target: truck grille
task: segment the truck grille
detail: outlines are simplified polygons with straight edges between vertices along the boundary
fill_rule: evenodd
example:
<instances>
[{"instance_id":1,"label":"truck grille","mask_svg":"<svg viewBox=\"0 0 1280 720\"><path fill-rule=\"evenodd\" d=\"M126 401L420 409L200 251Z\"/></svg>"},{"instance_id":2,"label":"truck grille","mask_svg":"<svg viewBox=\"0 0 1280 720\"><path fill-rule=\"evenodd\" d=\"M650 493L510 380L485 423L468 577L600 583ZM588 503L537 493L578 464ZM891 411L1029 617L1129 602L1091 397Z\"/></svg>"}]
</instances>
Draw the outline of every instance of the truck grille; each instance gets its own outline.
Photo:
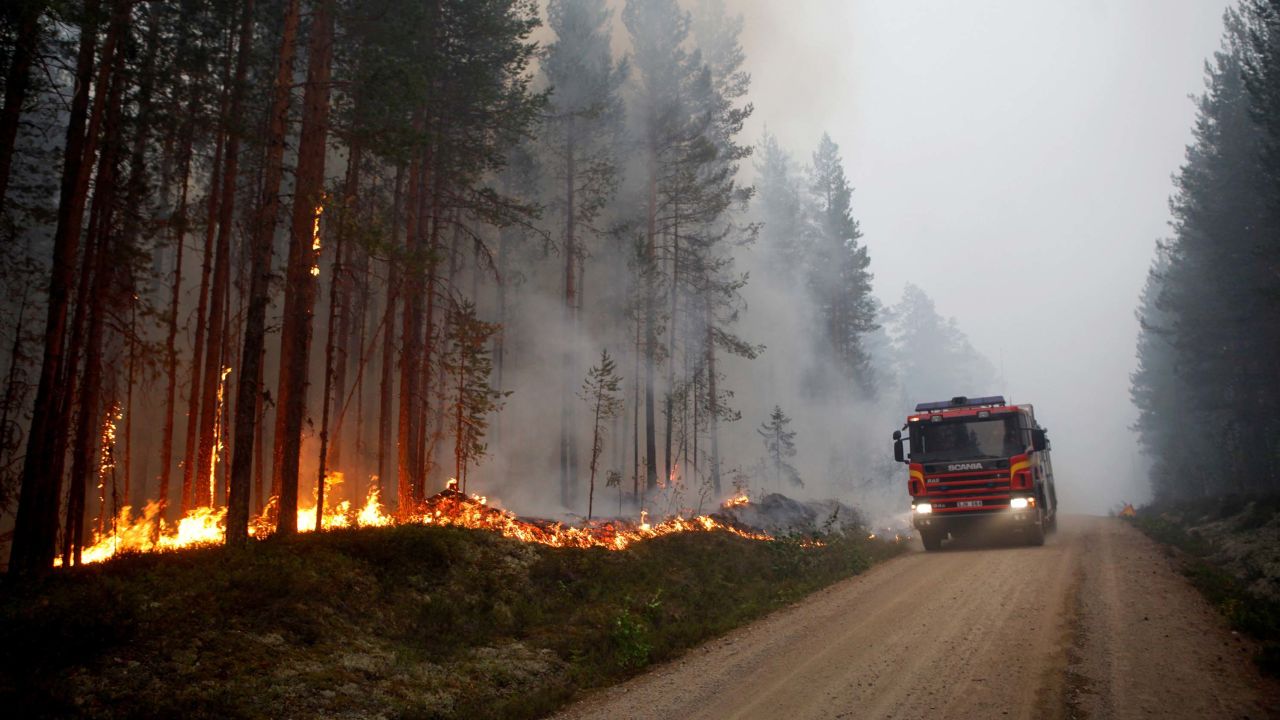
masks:
<instances>
[{"instance_id":1,"label":"truck grille","mask_svg":"<svg viewBox=\"0 0 1280 720\"><path fill-rule=\"evenodd\" d=\"M926 478L926 495L919 499L932 503L935 512L978 512L1008 507L1011 487L1008 472L994 472L990 470L954 474Z\"/></svg>"}]
</instances>

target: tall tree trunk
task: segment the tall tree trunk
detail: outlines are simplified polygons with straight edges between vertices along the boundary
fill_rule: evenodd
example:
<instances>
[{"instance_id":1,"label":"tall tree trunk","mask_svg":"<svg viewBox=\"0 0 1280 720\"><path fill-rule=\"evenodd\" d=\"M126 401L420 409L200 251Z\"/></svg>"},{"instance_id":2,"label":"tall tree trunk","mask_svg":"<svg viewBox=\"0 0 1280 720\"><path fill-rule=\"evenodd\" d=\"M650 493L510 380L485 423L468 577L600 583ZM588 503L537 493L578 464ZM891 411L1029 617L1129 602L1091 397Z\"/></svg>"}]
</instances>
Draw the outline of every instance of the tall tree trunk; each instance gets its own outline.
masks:
<instances>
[{"instance_id":1,"label":"tall tree trunk","mask_svg":"<svg viewBox=\"0 0 1280 720\"><path fill-rule=\"evenodd\" d=\"M667 355L667 378L665 398L664 466L666 482L673 481L673 431L675 411L676 380L675 371L676 345L676 334L678 303L680 244L678 217L679 208L677 204L673 215L676 220L671 234L672 244L672 269L670 282Z\"/></svg>"},{"instance_id":2,"label":"tall tree trunk","mask_svg":"<svg viewBox=\"0 0 1280 720\"><path fill-rule=\"evenodd\" d=\"M710 470L713 490L718 500L722 491L721 485L718 428L720 410L718 404L718 396L716 370L715 335L709 310L706 319L707 332L706 345L706 358L708 398L708 428L710 447Z\"/></svg>"},{"instance_id":3,"label":"tall tree trunk","mask_svg":"<svg viewBox=\"0 0 1280 720\"><path fill-rule=\"evenodd\" d=\"M90 475L95 474L97 455L102 366L101 355L107 305L113 298L114 284L118 265L114 227L114 205L116 201L116 168L120 130L121 99L124 81L122 53L113 58L110 68L112 77L107 95L107 109L103 132L103 149L98 165L89 232L98 248L88 271L92 276L91 306L89 310L84 372L79 395L80 410L73 455L65 542L64 565L81 564L84 541L85 495ZM123 19L115 28L121 35L126 31Z\"/></svg>"},{"instance_id":4,"label":"tall tree trunk","mask_svg":"<svg viewBox=\"0 0 1280 720\"><path fill-rule=\"evenodd\" d=\"M325 482L327 470L327 459L329 447L329 420L335 370L334 365L337 324L341 314L341 285L339 279L344 271L343 264L343 233L339 231L335 245L335 258L332 270L333 276L330 286L330 295L324 363L324 378L322 400L322 416L320 430L320 447L318 456L317 493L315 528L317 532L323 529L323 520L325 500Z\"/></svg>"},{"instance_id":5,"label":"tall tree trunk","mask_svg":"<svg viewBox=\"0 0 1280 720\"><path fill-rule=\"evenodd\" d=\"M439 346L447 335L449 316L448 307L439 309L441 317L438 330L436 321L438 296L441 291L439 269L442 253L440 234L444 221L442 206L443 183L439 170L433 174L429 202L424 198L423 216L431 219L428 252L424 338L422 351L421 416L417 441L419 450L419 483L414 489L420 502L425 495L425 487L429 472L434 468L434 454L427 444L428 428L432 426L431 412L432 404L431 392L433 387L440 388L440 396L444 394L444 364L438 361L433 365L432 358L438 356ZM443 434L445 403L441 401L434 403L435 411L433 435L436 439ZM453 251L456 243L450 243L450 269L454 264ZM431 375L433 369L437 371L438 381L433 385Z\"/></svg>"},{"instance_id":6,"label":"tall tree trunk","mask_svg":"<svg viewBox=\"0 0 1280 720\"><path fill-rule=\"evenodd\" d=\"M574 388L576 377L574 370L574 348L576 344L576 272L575 261L578 253L575 235L575 182L575 152L573 119L571 114L566 123L565 152L566 171L565 176L564 302L563 317L564 337L561 342L562 351L561 366L562 376L560 426L560 466L561 504L567 508L573 507L576 493L576 445L574 427Z\"/></svg>"},{"instance_id":7,"label":"tall tree trunk","mask_svg":"<svg viewBox=\"0 0 1280 720\"><path fill-rule=\"evenodd\" d=\"M494 334L491 352L494 365L494 388L501 392L504 388L504 371L506 348L507 302L507 291L510 239L508 230L504 228L499 231L498 268L495 286L497 321L497 330ZM495 416L492 424L491 441L494 453L500 455L502 444L502 430L501 413Z\"/></svg>"},{"instance_id":8,"label":"tall tree trunk","mask_svg":"<svg viewBox=\"0 0 1280 720\"><path fill-rule=\"evenodd\" d=\"M62 474L57 456L66 434L66 417L60 412L63 405L61 380L64 372L63 357L69 295L73 281L86 188L78 182L96 138L87 137L85 131L96 44L98 0L86 0L77 57L75 90L69 110L57 222L54 237L42 362L24 459L9 567L11 576L18 577L43 572L52 566L56 545Z\"/></svg>"},{"instance_id":9,"label":"tall tree trunk","mask_svg":"<svg viewBox=\"0 0 1280 720\"><path fill-rule=\"evenodd\" d=\"M128 300L130 308L129 334L126 340L128 357L127 365L126 396L124 410L125 427L124 432L124 451L123 468L124 482L123 493L125 500L125 504L132 505L131 499L132 483L132 447L134 406L133 401L136 374L137 346L136 339L137 335L136 308L135 302L130 294Z\"/></svg>"},{"instance_id":10,"label":"tall tree trunk","mask_svg":"<svg viewBox=\"0 0 1280 720\"><path fill-rule=\"evenodd\" d=\"M421 227L424 222L421 212L421 198L425 191L422 178L424 162L416 158L409 166L408 190L406 220L406 263L408 270L403 276L404 309L401 342L399 415L398 420L398 491L397 496L399 512L406 516L416 505L415 489L421 480L417 475L419 469L418 440L420 416L419 380L421 375L422 292L420 265L425 259L421 246ZM421 126L421 114L414 125Z\"/></svg>"},{"instance_id":11,"label":"tall tree trunk","mask_svg":"<svg viewBox=\"0 0 1280 720\"><path fill-rule=\"evenodd\" d=\"M633 455L633 504L637 507L641 507L640 476L640 433L641 363L643 354L642 337L642 322L638 315L635 319L636 338L632 348L634 357L632 421Z\"/></svg>"},{"instance_id":12,"label":"tall tree trunk","mask_svg":"<svg viewBox=\"0 0 1280 720\"><path fill-rule=\"evenodd\" d=\"M205 353L206 322L209 300L209 286L215 249L217 206L220 193L218 189L223 161L223 136L219 132L215 147L214 163L211 170L206 208L206 225L196 317L196 328L192 354L189 388L186 436L183 464L182 510L184 514L193 507L197 483L195 473L197 441L199 436L201 395L202 357ZM223 102L223 116L226 109Z\"/></svg>"},{"instance_id":13,"label":"tall tree trunk","mask_svg":"<svg viewBox=\"0 0 1280 720\"><path fill-rule=\"evenodd\" d=\"M654 380L657 346L656 323L657 302L656 291L656 276L658 271L656 255L657 187L657 164L656 149L651 147L649 162L647 225L646 236L647 240L645 278L645 350L644 365L646 471L645 494L653 493L657 486L657 461Z\"/></svg>"},{"instance_id":14,"label":"tall tree trunk","mask_svg":"<svg viewBox=\"0 0 1280 720\"><path fill-rule=\"evenodd\" d=\"M213 277L213 305L209 321L209 332L202 387L199 447L197 464L196 505L216 506L214 469L222 425L222 388L224 380L225 333L231 261L230 237L234 219L240 140L242 133L240 126L248 63L252 47L253 0L243 0L235 71L231 83L229 113L221 120L226 136L218 219L217 250ZM252 410L253 399L247 401Z\"/></svg>"},{"instance_id":15,"label":"tall tree trunk","mask_svg":"<svg viewBox=\"0 0 1280 720\"><path fill-rule=\"evenodd\" d=\"M160 487L158 493L160 509L158 516L160 520L166 519L171 490L172 466L178 368L176 341L182 284L182 276L185 242L188 224L188 196L194 137L194 117L196 109L195 93L192 92L189 116L184 123L181 156L181 174L178 204L173 221L173 240L175 248L174 274L171 289L170 309L167 318L166 355L166 371L167 379L165 409L160 457L161 467Z\"/></svg>"},{"instance_id":16,"label":"tall tree trunk","mask_svg":"<svg viewBox=\"0 0 1280 720\"><path fill-rule=\"evenodd\" d=\"M352 271L345 266L354 264L350 260L340 266L335 260L331 291L331 305L337 305L340 310L337 316L336 341L333 360L333 397L340 399L345 397L345 392L350 354L349 349L357 312ZM354 255L355 248L344 242L344 238L357 223L359 215L356 209L360 177L361 150L358 142L352 141L348 161L347 173L344 184L342 205L345 216L339 232L337 254L345 252L348 258ZM332 431L333 440L328 445L327 464L338 468L341 463L344 412L339 412ZM357 356L362 345L357 343Z\"/></svg>"},{"instance_id":17,"label":"tall tree trunk","mask_svg":"<svg viewBox=\"0 0 1280 720\"><path fill-rule=\"evenodd\" d=\"M388 278L382 324L384 333L381 361L381 380L379 388L379 412L377 469L380 488L387 488L392 427L395 344L395 320L400 279L397 253L400 248L396 240L401 224L404 165L397 165L392 213L393 247L388 256Z\"/></svg>"},{"instance_id":18,"label":"tall tree trunk","mask_svg":"<svg viewBox=\"0 0 1280 720\"><path fill-rule=\"evenodd\" d=\"M249 499L251 465L256 457L261 467L262 443L262 422L266 408L263 393L265 342L265 317L270 298L270 282L274 240L280 204L279 190L283 172L283 160L299 20L299 0L289 0L285 6L279 54L268 120L263 182L251 239L250 285L240 369L236 397L236 413L229 487L226 542L230 545L243 545L248 539ZM258 504L262 505L263 471L258 469ZM272 492L278 497L277 474L273 474Z\"/></svg>"},{"instance_id":19,"label":"tall tree trunk","mask_svg":"<svg viewBox=\"0 0 1280 720\"><path fill-rule=\"evenodd\" d=\"M317 0L308 50L308 70L299 143L287 278L285 315L283 319L280 384L284 419L282 436L276 438L277 453L281 456L279 517L276 532L287 535L297 531L298 470L308 374L311 334L317 282L314 273L319 241L319 208L322 197L328 124L334 0Z\"/></svg>"},{"instance_id":20,"label":"tall tree trunk","mask_svg":"<svg viewBox=\"0 0 1280 720\"><path fill-rule=\"evenodd\" d=\"M17 15L17 29L5 81L4 105L0 113L0 214L4 211L13 155L22 108L28 92L31 66L37 52L40 36L40 20L47 2L34 0L20 0Z\"/></svg>"}]
</instances>

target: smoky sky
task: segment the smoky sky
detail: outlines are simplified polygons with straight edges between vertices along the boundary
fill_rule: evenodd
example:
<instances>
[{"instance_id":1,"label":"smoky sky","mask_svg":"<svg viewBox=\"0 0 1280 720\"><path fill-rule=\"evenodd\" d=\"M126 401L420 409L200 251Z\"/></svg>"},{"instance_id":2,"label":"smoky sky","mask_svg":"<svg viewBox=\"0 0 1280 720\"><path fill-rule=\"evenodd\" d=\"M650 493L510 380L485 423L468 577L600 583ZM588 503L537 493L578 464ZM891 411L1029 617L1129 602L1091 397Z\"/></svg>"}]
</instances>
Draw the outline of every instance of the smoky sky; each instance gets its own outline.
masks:
<instances>
[{"instance_id":1,"label":"smoky sky","mask_svg":"<svg viewBox=\"0 0 1280 720\"><path fill-rule=\"evenodd\" d=\"M1138 324L1133 313L1156 239L1168 236L1170 177L1181 164L1195 115L1190 95L1202 91L1204 61L1218 48L1225 2L1204 0L1045 1L1011 0L940 2L917 0L741 0L727 4L746 18L743 39L756 113L745 133L754 143L766 125L804 163L824 130L839 143L855 191L854 208L871 254L877 297L891 305L908 281L922 286L995 365L1002 380L997 388L957 388L957 393L1003 392L1014 401L1032 403L1054 442L1055 471L1066 509L1101 513L1123 500L1142 501L1148 496L1145 467L1130 429L1136 414L1127 396Z\"/></svg>"}]
</instances>

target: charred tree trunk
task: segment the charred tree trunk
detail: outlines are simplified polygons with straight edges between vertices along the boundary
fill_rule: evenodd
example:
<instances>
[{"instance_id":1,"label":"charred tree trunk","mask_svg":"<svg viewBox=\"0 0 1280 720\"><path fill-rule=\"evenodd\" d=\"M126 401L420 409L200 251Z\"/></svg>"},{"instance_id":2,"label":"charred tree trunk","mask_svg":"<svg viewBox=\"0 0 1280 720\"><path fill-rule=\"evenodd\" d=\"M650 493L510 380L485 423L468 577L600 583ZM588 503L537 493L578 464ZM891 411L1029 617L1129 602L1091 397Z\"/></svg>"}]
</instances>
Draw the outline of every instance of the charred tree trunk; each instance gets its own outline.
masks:
<instances>
[{"instance_id":1,"label":"charred tree trunk","mask_svg":"<svg viewBox=\"0 0 1280 720\"><path fill-rule=\"evenodd\" d=\"M317 283L314 272L319 242L320 203L322 199L329 106L334 0L317 0L308 52L308 70L299 148L287 275L285 313L283 320L280 382L283 423L281 436L276 438L277 453L280 457L280 497L277 533L288 535L297 531L298 477L302 426L305 406L312 325Z\"/></svg>"},{"instance_id":2,"label":"charred tree trunk","mask_svg":"<svg viewBox=\"0 0 1280 720\"><path fill-rule=\"evenodd\" d=\"M265 411L263 394L266 310L270 300L270 284L274 239L280 203L279 189L283 173L283 159L299 17L299 0L289 0L285 7L279 55L268 120L264 177L251 240L250 285L240 371L237 387L235 424L228 498L227 539L228 545L243 545L248 539L249 495L251 463L257 458L257 503L262 506L262 422ZM273 475L273 494L278 492L275 482L278 475Z\"/></svg>"}]
</instances>

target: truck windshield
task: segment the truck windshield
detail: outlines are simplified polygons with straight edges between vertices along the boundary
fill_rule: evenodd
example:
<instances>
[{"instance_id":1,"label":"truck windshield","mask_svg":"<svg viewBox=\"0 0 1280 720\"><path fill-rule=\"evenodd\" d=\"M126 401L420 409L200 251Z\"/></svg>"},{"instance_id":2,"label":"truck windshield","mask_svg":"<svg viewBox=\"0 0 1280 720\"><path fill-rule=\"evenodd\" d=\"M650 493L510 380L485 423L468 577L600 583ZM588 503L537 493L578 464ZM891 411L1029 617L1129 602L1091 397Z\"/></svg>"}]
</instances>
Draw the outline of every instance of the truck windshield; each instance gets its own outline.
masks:
<instances>
[{"instance_id":1,"label":"truck windshield","mask_svg":"<svg viewBox=\"0 0 1280 720\"><path fill-rule=\"evenodd\" d=\"M1001 417L987 418L970 418L937 422L926 422L914 423L910 435L911 459L918 462L1005 458L1025 451L1025 441L1019 428L1017 414L1009 414Z\"/></svg>"}]
</instances>

